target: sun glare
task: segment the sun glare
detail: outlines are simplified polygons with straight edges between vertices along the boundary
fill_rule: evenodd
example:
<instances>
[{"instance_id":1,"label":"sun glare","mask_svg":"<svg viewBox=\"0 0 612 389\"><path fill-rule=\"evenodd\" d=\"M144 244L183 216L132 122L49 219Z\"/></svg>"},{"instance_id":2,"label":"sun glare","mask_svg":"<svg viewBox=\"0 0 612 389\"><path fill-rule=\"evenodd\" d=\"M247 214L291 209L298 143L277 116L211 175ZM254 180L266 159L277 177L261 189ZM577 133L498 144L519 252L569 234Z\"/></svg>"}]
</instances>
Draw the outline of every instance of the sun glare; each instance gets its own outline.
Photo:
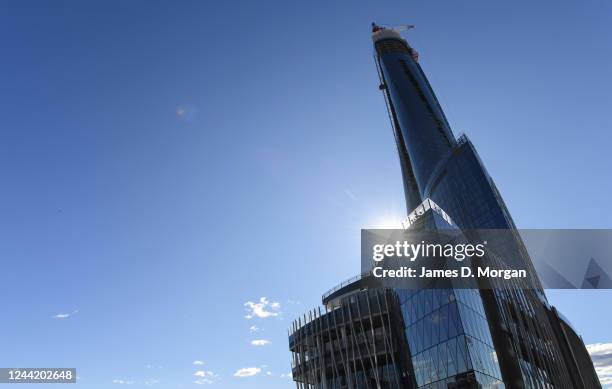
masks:
<instances>
[{"instance_id":1,"label":"sun glare","mask_svg":"<svg viewBox=\"0 0 612 389\"><path fill-rule=\"evenodd\" d=\"M368 228L377 229L400 229L402 226L400 217L396 215L395 216L389 215L384 215L377 218L371 223L368 223Z\"/></svg>"}]
</instances>

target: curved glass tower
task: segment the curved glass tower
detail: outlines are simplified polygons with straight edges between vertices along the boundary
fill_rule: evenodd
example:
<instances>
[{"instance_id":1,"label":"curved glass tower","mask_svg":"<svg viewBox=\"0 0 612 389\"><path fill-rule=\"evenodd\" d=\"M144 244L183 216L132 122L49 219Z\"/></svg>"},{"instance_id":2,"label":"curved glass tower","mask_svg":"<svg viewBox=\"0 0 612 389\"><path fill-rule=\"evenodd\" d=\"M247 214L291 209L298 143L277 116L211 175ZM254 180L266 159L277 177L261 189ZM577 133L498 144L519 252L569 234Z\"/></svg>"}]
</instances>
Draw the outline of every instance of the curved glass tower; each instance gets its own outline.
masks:
<instances>
[{"instance_id":1,"label":"curved glass tower","mask_svg":"<svg viewBox=\"0 0 612 389\"><path fill-rule=\"evenodd\" d=\"M473 145L465 135L456 139L437 99L418 61L418 54L396 31L373 25L373 40L380 83L379 88L385 97L399 154L408 214L408 228L431 230L451 228L474 234L473 230L500 229L515 231L511 242L505 242L502 260L531 272L530 284L509 288L458 289L369 290L367 277L355 277L323 295L324 311L316 310L295 322L290 331L290 348L293 353L293 376L299 388L601 388L586 349L571 327L547 301L530 259L508 211L493 181L487 172Z\"/></svg>"}]
</instances>

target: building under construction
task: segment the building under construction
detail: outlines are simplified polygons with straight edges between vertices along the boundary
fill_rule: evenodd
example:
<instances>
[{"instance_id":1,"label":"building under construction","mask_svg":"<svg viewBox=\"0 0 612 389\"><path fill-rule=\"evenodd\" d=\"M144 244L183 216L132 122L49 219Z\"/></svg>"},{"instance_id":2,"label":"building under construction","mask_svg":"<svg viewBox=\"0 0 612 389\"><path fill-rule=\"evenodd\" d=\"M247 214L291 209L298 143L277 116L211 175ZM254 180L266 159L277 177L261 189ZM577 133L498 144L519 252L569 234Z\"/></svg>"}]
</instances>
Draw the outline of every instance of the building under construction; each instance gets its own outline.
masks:
<instances>
[{"instance_id":1,"label":"building under construction","mask_svg":"<svg viewBox=\"0 0 612 389\"><path fill-rule=\"evenodd\" d=\"M298 388L342 389L347 388L586 388L601 388L585 346L570 324L549 304L521 240L517 233L514 246L525 268L532 273L529 287L472 289L435 288L414 290L372 288L367 275L355 277L323 295L324 308L314 310L295 321L290 329L289 346L292 353L292 373ZM517 230L499 192L470 140L465 136L456 138L418 61L418 55L396 29L373 26L372 35L381 90L387 106L399 155L409 219L408 228L431 230L453 227L462 231L484 229ZM417 216L411 211L423 209Z\"/></svg>"}]
</instances>

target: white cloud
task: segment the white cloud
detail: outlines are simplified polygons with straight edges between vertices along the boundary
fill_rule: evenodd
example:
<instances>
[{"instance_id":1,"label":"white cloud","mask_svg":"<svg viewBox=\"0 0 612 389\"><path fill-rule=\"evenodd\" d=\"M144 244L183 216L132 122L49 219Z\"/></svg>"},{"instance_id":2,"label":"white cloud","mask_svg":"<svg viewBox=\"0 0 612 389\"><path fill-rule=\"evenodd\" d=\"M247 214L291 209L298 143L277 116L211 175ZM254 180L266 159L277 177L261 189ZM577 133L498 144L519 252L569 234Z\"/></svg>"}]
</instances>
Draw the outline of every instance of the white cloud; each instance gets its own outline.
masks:
<instances>
[{"instance_id":1,"label":"white cloud","mask_svg":"<svg viewBox=\"0 0 612 389\"><path fill-rule=\"evenodd\" d=\"M591 344L586 346L588 351L591 356L594 355L603 355L612 354L612 343L597 343L595 344Z\"/></svg>"},{"instance_id":2,"label":"white cloud","mask_svg":"<svg viewBox=\"0 0 612 389\"><path fill-rule=\"evenodd\" d=\"M249 301L244 304L248 313L245 317L248 319L255 317L262 318L274 317L280 314L280 302L271 302L265 297L261 297L258 302Z\"/></svg>"},{"instance_id":3,"label":"white cloud","mask_svg":"<svg viewBox=\"0 0 612 389\"><path fill-rule=\"evenodd\" d=\"M160 383L161 382L157 379L153 378L150 378L143 381L138 382L134 380L115 379L111 382L114 384L121 385L129 385L140 384L144 383L145 386L152 386Z\"/></svg>"},{"instance_id":4,"label":"white cloud","mask_svg":"<svg viewBox=\"0 0 612 389\"><path fill-rule=\"evenodd\" d=\"M115 379L111 382L114 384L128 385L132 385L135 384L135 381L129 380Z\"/></svg>"},{"instance_id":5,"label":"white cloud","mask_svg":"<svg viewBox=\"0 0 612 389\"><path fill-rule=\"evenodd\" d=\"M236 371L234 374L235 377L247 377L254 376L260 373L261 372L261 368L254 367L250 367L248 368L242 368Z\"/></svg>"},{"instance_id":6,"label":"white cloud","mask_svg":"<svg viewBox=\"0 0 612 389\"><path fill-rule=\"evenodd\" d=\"M604 388L612 388L612 343L599 343L586 346L592 360L600 381Z\"/></svg>"},{"instance_id":7,"label":"white cloud","mask_svg":"<svg viewBox=\"0 0 612 389\"><path fill-rule=\"evenodd\" d=\"M194 365L203 365L204 363L204 362L200 360L196 360L191 363Z\"/></svg>"},{"instance_id":8,"label":"white cloud","mask_svg":"<svg viewBox=\"0 0 612 389\"><path fill-rule=\"evenodd\" d=\"M291 372L286 374L281 374L280 377L283 378L292 378L292 374Z\"/></svg>"},{"instance_id":9,"label":"white cloud","mask_svg":"<svg viewBox=\"0 0 612 389\"><path fill-rule=\"evenodd\" d=\"M254 325L250 327L249 328L250 332L258 332L262 330L262 329Z\"/></svg>"},{"instance_id":10,"label":"white cloud","mask_svg":"<svg viewBox=\"0 0 612 389\"><path fill-rule=\"evenodd\" d=\"M256 339L251 341L251 345L256 346L264 346L270 343L270 341L265 339Z\"/></svg>"},{"instance_id":11,"label":"white cloud","mask_svg":"<svg viewBox=\"0 0 612 389\"><path fill-rule=\"evenodd\" d=\"M194 383L199 385L212 384L218 376L218 375L211 371L199 370L198 369L193 375L198 378L194 381Z\"/></svg>"},{"instance_id":12,"label":"white cloud","mask_svg":"<svg viewBox=\"0 0 612 389\"><path fill-rule=\"evenodd\" d=\"M61 320L69 318L74 315L78 313L78 310L76 310L70 313L59 313L53 316L51 317L55 319Z\"/></svg>"}]
</instances>

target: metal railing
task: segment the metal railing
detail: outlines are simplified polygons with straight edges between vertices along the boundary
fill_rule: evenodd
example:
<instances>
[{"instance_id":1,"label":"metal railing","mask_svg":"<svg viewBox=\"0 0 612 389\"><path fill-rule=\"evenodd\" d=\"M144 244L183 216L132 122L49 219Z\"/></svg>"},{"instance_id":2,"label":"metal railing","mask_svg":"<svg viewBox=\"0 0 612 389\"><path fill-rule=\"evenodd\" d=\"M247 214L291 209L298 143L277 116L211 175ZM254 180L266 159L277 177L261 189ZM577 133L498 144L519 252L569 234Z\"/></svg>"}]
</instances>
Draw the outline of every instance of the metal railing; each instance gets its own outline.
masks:
<instances>
[{"instance_id":1,"label":"metal railing","mask_svg":"<svg viewBox=\"0 0 612 389\"><path fill-rule=\"evenodd\" d=\"M322 296L323 301L324 300L337 291L353 283L358 281L371 275L370 271L367 273L359 274L348 279L339 284L325 292Z\"/></svg>"},{"instance_id":2,"label":"metal railing","mask_svg":"<svg viewBox=\"0 0 612 389\"><path fill-rule=\"evenodd\" d=\"M301 315L293 322L292 326L289 330L290 335L292 335L299 330L324 315L334 311L340 308L340 306L331 307L327 307L318 307L314 309L310 310L305 313Z\"/></svg>"}]
</instances>

